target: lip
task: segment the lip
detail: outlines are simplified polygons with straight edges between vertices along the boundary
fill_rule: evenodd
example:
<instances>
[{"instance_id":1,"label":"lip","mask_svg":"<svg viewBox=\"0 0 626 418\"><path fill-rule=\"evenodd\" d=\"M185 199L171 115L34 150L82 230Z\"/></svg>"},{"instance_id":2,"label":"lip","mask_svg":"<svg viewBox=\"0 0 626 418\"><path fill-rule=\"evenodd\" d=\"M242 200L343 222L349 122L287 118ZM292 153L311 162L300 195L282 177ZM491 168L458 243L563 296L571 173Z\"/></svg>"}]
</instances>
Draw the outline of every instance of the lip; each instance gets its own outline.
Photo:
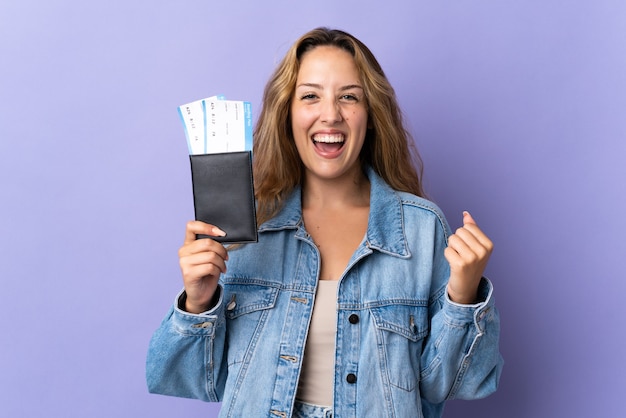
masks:
<instances>
[{"instance_id":1,"label":"lip","mask_svg":"<svg viewBox=\"0 0 626 418\"><path fill-rule=\"evenodd\" d=\"M340 130L334 129L325 129L323 130L315 131L311 133L311 138L317 135L341 135L345 137L347 136L346 133Z\"/></svg>"},{"instance_id":2,"label":"lip","mask_svg":"<svg viewBox=\"0 0 626 418\"><path fill-rule=\"evenodd\" d=\"M345 147L347 137L346 133L338 130L324 130L320 131L317 131L310 135L310 139L314 150L316 154L325 159L333 159L338 157L342 154ZM331 151L325 151L317 146L317 142L313 138L319 135L330 135L328 136L341 135L343 138L342 145L337 150Z\"/></svg>"}]
</instances>

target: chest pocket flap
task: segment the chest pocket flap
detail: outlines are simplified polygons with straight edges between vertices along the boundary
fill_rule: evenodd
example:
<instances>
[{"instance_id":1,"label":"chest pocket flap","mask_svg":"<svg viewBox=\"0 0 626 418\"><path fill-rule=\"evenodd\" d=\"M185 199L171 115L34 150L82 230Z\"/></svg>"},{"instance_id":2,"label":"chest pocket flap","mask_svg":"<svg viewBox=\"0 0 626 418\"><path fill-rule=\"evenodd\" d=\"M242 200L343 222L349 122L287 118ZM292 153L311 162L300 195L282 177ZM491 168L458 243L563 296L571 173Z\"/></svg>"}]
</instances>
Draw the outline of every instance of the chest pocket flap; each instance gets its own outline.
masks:
<instances>
[{"instance_id":1,"label":"chest pocket flap","mask_svg":"<svg viewBox=\"0 0 626 418\"><path fill-rule=\"evenodd\" d=\"M374 319L375 326L379 329L389 331L401 335L410 340L416 341L426 336L429 328L428 323L428 310L426 306L416 305L394 304L371 308L371 313Z\"/></svg>"},{"instance_id":2,"label":"chest pocket flap","mask_svg":"<svg viewBox=\"0 0 626 418\"><path fill-rule=\"evenodd\" d=\"M268 309L274 307L276 302L279 288L260 285L242 284L225 284L225 308L226 316L231 319L257 311Z\"/></svg>"}]
</instances>

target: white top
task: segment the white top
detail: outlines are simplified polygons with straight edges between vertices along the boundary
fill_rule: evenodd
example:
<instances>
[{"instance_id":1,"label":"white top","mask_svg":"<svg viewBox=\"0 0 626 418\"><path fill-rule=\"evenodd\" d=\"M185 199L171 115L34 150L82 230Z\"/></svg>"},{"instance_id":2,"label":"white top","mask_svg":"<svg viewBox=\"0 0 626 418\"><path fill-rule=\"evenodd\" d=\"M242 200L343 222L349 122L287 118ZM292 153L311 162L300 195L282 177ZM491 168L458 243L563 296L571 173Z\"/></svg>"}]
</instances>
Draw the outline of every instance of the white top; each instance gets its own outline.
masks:
<instances>
[{"instance_id":1,"label":"white top","mask_svg":"<svg viewBox=\"0 0 626 418\"><path fill-rule=\"evenodd\" d=\"M305 351L299 383L297 396L298 400L315 405L333 406L334 363L335 359L336 315L337 288L338 280L319 280L312 315L311 322L305 347Z\"/></svg>"}]
</instances>

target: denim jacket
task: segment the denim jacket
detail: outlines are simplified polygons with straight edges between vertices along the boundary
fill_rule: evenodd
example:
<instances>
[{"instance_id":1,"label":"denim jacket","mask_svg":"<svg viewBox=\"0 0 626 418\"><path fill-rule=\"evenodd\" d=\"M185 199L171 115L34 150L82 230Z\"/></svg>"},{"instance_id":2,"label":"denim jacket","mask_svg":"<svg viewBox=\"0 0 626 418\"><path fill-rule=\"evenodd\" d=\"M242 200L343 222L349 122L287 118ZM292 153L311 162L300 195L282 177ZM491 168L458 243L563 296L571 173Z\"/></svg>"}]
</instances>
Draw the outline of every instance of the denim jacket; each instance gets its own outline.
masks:
<instances>
[{"instance_id":1,"label":"denim jacket","mask_svg":"<svg viewBox=\"0 0 626 418\"><path fill-rule=\"evenodd\" d=\"M370 212L366 236L353 255L338 284L333 416L338 418L385 417L441 417L445 400L453 398L473 399L487 396L496 389L502 366L498 345L499 317L494 305L491 283L483 277L479 289L480 302L472 305L458 305L449 299L446 290L450 267L443 255L450 231L443 214L433 203L413 195L393 190L369 168L367 174L371 184ZM178 307L185 294L181 293L151 340L147 361L147 379L150 392L222 403L220 417L291 417L320 268L320 253L303 225L300 189L291 195L278 215L259 227L259 243L245 245L229 253L227 272L220 277L219 302L215 308L202 314L186 313Z\"/></svg>"}]
</instances>

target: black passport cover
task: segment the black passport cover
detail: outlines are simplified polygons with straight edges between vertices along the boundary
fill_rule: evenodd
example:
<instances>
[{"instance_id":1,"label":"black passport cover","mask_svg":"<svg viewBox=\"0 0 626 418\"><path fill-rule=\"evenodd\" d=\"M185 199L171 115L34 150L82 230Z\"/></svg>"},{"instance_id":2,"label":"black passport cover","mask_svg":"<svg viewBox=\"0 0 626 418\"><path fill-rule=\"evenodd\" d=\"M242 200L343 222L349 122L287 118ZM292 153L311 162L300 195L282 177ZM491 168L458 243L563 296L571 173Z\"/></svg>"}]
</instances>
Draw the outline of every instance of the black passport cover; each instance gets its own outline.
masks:
<instances>
[{"instance_id":1,"label":"black passport cover","mask_svg":"<svg viewBox=\"0 0 626 418\"><path fill-rule=\"evenodd\" d=\"M195 215L196 219L216 226L226 232L226 237L209 237L223 243L242 243L257 242L257 231L251 157L251 151L190 155ZM207 238L200 234L197 238Z\"/></svg>"}]
</instances>

